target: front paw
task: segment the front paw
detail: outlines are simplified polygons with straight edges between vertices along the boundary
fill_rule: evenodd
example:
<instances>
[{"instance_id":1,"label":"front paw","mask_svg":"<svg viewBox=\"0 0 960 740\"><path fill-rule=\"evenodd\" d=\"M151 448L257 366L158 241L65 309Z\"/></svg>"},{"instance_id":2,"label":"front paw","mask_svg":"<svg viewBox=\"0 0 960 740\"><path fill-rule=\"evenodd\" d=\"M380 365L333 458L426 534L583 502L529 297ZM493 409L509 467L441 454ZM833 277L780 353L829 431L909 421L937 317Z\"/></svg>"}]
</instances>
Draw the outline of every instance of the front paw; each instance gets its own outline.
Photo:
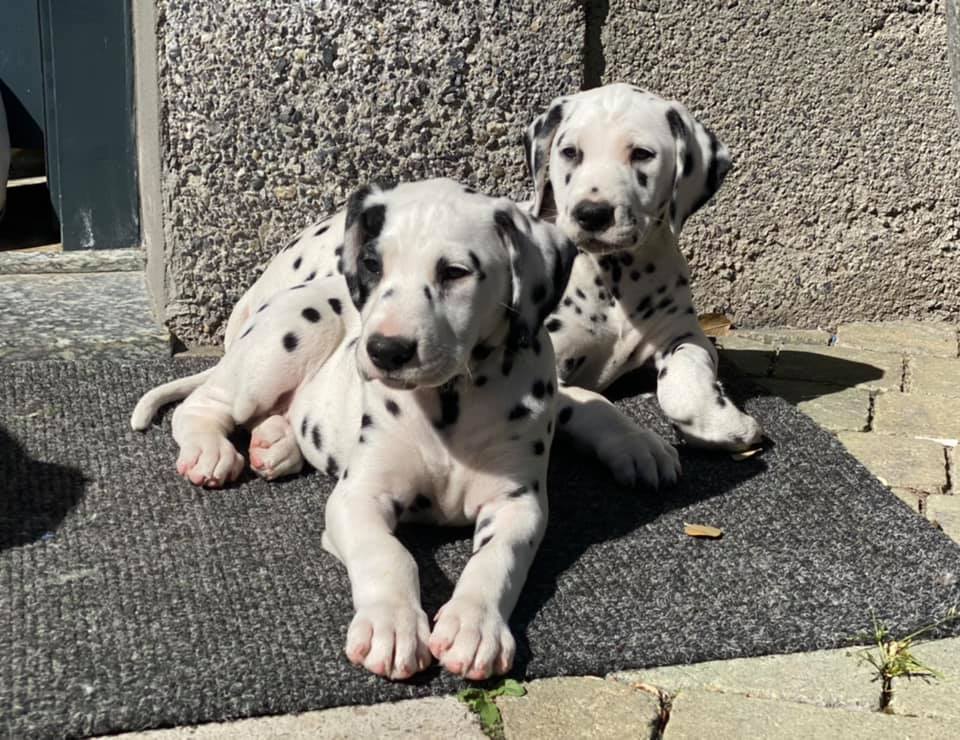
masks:
<instances>
[{"instance_id":1,"label":"front paw","mask_svg":"<svg viewBox=\"0 0 960 740\"><path fill-rule=\"evenodd\" d=\"M195 485L211 488L218 488L237 479L243 470L244 460L229 440L224 437L212 434L192 437L182 442L176 468L178 473Z\"/></svg>"},{"instance_id":2,"label":"front paw","mask_svg":"<svg viewBox=\"0 0 960 740\"><path fill-rule=\"evenodd\" d=\"M680 435L687 443L701 448L716 449L732 452L738 452L753 448L760 444L763 438L763 431L759 423L752 417L742 412L731 402L727 401L725 406L717 405L706 413L699 414L689 423L675 422Z\"/></svg>"},{"instance_id":3,"label":"front paw","mask_svg":"<svg viewBox=\"0 0 960 740\"><path fill-rule=\"evenodd\" d=\"M598 457L608 468L619 484L628 487L644 486L655 490L661 487L675 484L681 472L681 467L677 450L659 435L647 430L632 429L627 431L614 434L608 438L597 442Z\"/></svg>"},{"instance_id":4,"label":"front paw","mask_svg":"<svg viewBox=\"0 0 960 740\"><path fill-rule=\"evenodd\" d=\"M449 672L474 680L483 680L493 675L507 673L512 666L516 648L515 641L507 624L496 609L463 597L455 597L440 609L429 643L430 651Z\"/></svg>"},{"instance_id":5,"label":"front paw","mask_svg":"<svg viewBox=\"0 0 960 740\"><path fill-rule=\"evenodd\" d=\"M427 617L419 605L394 602L382 602L358 608L348 630L345 652L352 664L362 666L376 675L395 680L403 680L428 667L432 661L428 643L430 632Z\"/></svg>"},{"instance_id":6,"label":"front paw","mask_svg":"<svg viewBox=\"0 0 960 740\"><path fill-rule=\"evenodd\" d=\"M303 457L289 422L282 416L276 415L270 417L256 427L252 432L249 452L251 467L256 474L268 480L272 480L301 472L303 465Z\"/></svg>"}]
</instances>

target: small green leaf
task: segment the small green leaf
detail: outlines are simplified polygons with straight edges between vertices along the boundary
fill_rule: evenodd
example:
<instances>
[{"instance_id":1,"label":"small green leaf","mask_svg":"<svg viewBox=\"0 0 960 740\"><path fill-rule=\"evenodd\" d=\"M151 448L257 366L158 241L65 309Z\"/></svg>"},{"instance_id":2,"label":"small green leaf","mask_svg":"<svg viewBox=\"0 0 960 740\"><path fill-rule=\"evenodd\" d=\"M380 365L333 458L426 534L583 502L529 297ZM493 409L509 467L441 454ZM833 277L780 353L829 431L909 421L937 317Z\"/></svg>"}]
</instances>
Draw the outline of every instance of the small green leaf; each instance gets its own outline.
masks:
<instances>
[{"instance_id":1,"label":"small green leaf","mask_svg":"<svg viewBox=\"0 0 960 740\"><path fill-rule=\"evenodd\" d=\"M525 687L515 680L513 679L505 679L502 685L499 689L499 693L503 695L517 697L523 696L527 694Z\"/></svg>"},{"instance_id":2,"label":"small green leaf","mask_svg":"<svg viewBox=\"0 0 960 740\"><path fill-rule=\"evenodd\" d=\"M501 722L501 718L500 711L494 703L489 701L484 701L478 705L477 713L483 726L486 730L490 731L498 727Z\"/></svg>"}]
</instances>

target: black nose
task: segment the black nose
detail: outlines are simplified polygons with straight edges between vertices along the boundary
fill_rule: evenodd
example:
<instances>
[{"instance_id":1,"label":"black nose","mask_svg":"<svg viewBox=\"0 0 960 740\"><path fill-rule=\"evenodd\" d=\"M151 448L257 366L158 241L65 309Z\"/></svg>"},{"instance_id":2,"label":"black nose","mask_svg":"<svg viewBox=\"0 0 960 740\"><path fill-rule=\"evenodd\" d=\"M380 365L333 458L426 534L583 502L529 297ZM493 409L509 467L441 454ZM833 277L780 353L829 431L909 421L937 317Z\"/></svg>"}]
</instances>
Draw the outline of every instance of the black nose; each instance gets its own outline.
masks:
<instances>
[{"instance_id":1,"label":"black nose","mask_svg":"<svg viewBox=\"0 0 960 740\"><path fill-rule=\"evenodd\" d=\"M383 371L391 371L399 369L408 363L416 355L417 345L416 340L393 336L389 337L378 333L370 336L366 345L367 353L374 365Z\"/></svg>"},{"instance_id":2,"label":"black nose","mask_svg":"<svg viewBox=\"0 0 960 740\"><path fill-rule=\"evenodd\" d=\"M613 207L605 201L596 202L588 201L582 201L573 210L572 215L583 229L589 232L599 232L604 230L612 224L614 213Z\"/></svg>"}]
</instances>

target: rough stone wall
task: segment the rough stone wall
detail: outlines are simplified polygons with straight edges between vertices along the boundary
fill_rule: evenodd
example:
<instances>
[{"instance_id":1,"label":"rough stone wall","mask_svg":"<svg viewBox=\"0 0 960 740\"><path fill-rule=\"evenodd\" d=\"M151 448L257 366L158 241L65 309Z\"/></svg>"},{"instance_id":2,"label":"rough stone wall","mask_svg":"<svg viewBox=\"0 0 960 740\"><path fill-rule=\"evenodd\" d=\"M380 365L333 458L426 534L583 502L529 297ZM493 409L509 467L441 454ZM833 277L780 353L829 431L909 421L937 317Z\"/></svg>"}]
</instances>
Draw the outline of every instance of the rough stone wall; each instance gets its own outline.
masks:
<instances>
[{"instance_id":1,"label":"rough stone wall","mask_svg":"<svg viewBox=\"0 0 960 740\"><path fill-rule=\"evenodd\" d=\"M960 126L951 99L943 2L900 0L723 0L612 0L602 31L606 82L625 79L687 102L731 149L735 167L713 205L697 214L685 228L681 245L691 258L698 309L726 311L744 325L832 326L842 320L893 318L960 318Z\"/></svg>"},{"instance_id":2,"label":"rough stone wall","mask_svg":"<svg viewBox=\"0 0 960 740\"><path fill-rule=\"evenodd\" d=\"M960 318L960 127L951 103L943 0L582 0L490 0L157 0L167 319L171 332L188 343L216 343L232 304L288 235L343 202L353 188L370 180L452 176L490 192L518 196L528 191L518 136L551 97L602 81L629 80L682 100L719 134L734 154L735 168L714 204L698 213L686 227L681 245L691 258L699 309L725 311L743 325L832 326L842 320L890 318Z\"/></svg>"},{"instance_id":3,"label":"rough stone wall","mask_svg":"<svg viewBox=\"0 0 960 740\"><path fill-rule=\"evenodd\" d=\"M312 220L340 205L354 188L371 180L452 176L486 191L518 196L527 188L519 136L529 122L559 91L577 90L582 85L584 12L576 0L270 0L157 0L167 307L165 320L173 333L188 344L218 342L231 306L283 241Z\"/></svg>"}]
</instances>

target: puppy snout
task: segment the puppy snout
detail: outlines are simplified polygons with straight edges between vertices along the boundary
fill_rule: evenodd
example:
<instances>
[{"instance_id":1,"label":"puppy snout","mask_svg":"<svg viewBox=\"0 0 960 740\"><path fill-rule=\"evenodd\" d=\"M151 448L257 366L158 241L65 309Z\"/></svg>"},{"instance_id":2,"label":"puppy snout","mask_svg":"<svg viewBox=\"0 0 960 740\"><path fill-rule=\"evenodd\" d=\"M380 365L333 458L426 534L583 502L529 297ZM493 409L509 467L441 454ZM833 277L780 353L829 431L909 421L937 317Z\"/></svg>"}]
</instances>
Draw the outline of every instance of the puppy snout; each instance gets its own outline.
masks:
<instances>
[{"instance_id":1,"label":"puppy snout","mask_svg":"<svg viewBox=\"0 0 960 740\"><path fill-rule=\"evenodd\" d=\"M378 368L387 372L398 370L410 362L416 354L417 348L417 340L396 336L387 336L378 333L370 336L366 345L367 354L374 365Z\"/></svg>"},{"instance_id":2,"label":"puppy snout","mask_svg":"<svg viewBox=\"0 0 960 740\"><path fill-rule=\"evenodd\" d=\"M606 201L581 201L572 211L573 218L586 232L600 232L606 230L614 221L614 207Z\"/></svg>"}]
</instances>

